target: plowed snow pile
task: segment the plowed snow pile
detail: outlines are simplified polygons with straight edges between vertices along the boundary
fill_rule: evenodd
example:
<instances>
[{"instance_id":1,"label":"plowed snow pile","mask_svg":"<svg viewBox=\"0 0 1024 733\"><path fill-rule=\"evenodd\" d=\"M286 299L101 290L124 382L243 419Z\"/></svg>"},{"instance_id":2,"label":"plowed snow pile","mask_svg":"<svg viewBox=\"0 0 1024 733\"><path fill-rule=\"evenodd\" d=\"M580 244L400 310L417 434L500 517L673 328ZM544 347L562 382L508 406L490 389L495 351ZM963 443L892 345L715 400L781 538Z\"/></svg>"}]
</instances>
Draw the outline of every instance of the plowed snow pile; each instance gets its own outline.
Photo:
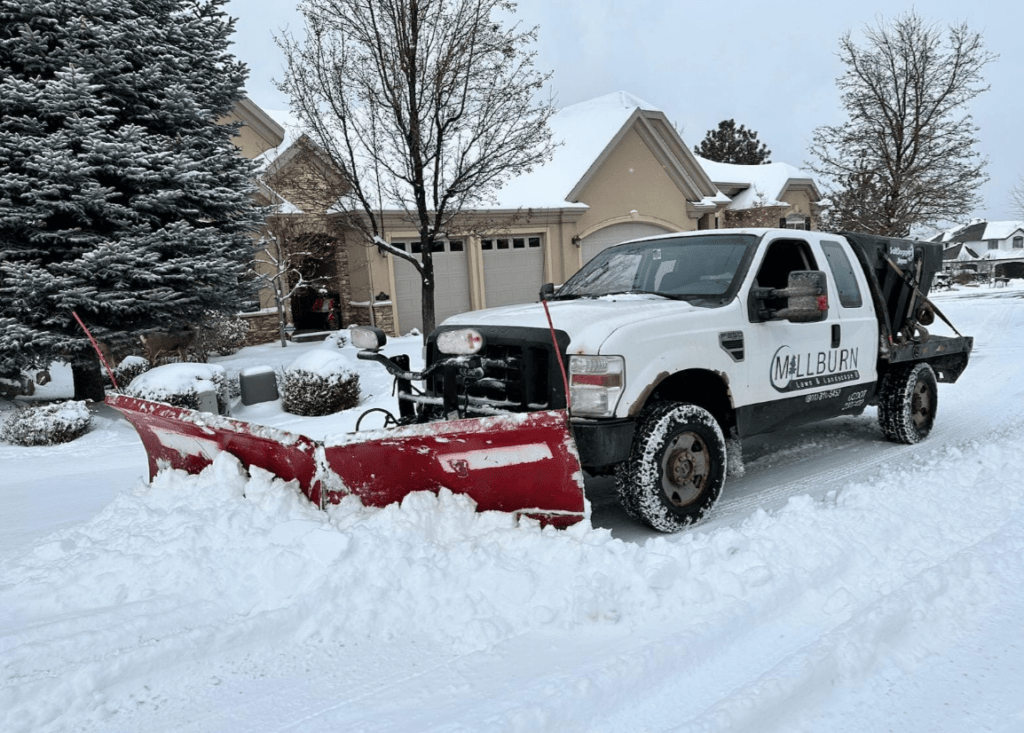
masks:
<instances>
[{"instance_id":1,"label":"plowed snow pile","mask_svg":"<svg viewBox=\"0 0 1024 733\"><path fill-rule=\"evenodd\" d=\"M117 728L122 702L107 697L112 688L130 689L136 681L221 652L396 640L433 642L459 656L537 631L570 635L616 628L638 631L667 623L699 644L685 652L690 666L781 615L797 613L802 625L791 629L795 642L825 637L800 653L790 674L770 678L729 699L727 711L707 711L708 719L762 714L766 701L789 698L795 685L814 691L822 675L843 681L858 677L882 653L909 668L925 663L936 644L954 644L986 607L1002 602L1006 577L1024 577L1023 440L1017 424L986 446L971 442L954 451L922 452L904 472L849 488L821 503L800 497L772 516L760 511L737 527L629 544L584 524L560 533L499 514L476 514L469 502L451 495L413 494L400 506L371 511L352 501L321 514L294 488L260 472L248 479L226 454L200 477L170 472L119 497L92 521L60 533L0 568L3 679L0 730L37 731L72 720ZM579 710L545 710L545 722L578 720ZM578 696L589 708L593 691Z\"/></svg>"},{"instance_id":2,"label":"plowed snow pile","mask_svg":"<svg viewBox=\"0 0 1024 733\"><path fill-rule=\"evenodd\" d=\"M468 500L443 493L410 495L402 505L370 510L353 500L320 513L291 486L261 472L245 476L231 457L222 455L201 477L165 472L151 483L136 477L145 471L144 453L133 431L110 412L95 416L93 432L68 445L0 450L0 732L134 732L558 731L672 731L918 733L1024 730L1024 420L1020 364L1024 362L1024 291L982 290L944 295L943 310L978 343L970 367L957 385L942 385L936 430L919 446L895 446L882 441L872 411L753 443L746 477L728 482L719 508L702 528L669 537L646 531L610 509L594 486L595 519L561 532L499 514L476 514ZM365 408L390 400L390 380L359 361ZM244 352L230 369L294 358L297 348ZM359 412L315 419L322 434L344 432ZM297 421L269 402L247 408L251 416Z\"/></svg>"}]
</instances>

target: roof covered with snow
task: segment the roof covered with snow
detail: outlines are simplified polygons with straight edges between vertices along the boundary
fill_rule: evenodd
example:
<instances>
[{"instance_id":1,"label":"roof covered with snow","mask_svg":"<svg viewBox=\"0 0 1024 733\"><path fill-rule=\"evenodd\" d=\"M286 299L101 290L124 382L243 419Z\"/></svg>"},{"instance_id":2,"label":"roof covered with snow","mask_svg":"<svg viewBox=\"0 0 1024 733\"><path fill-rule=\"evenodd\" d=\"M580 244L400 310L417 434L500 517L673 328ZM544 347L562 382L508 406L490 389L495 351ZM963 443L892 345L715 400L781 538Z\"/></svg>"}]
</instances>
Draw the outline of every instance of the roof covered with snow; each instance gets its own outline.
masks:
<instances>
[{"instance_id":1,"label":"roof covered with snow","mask_svg":"<svg viewBox=\"0 0 1024 733\"><path fill-rule=\"evenodd\" d=\"M578 186L637 117L665 118L659 108L625 91L618 91L563 108L550 118L549 124L556 147L551 160L510 181L496 193L495 207L501 209L538 208L586 208L586 204L573 199ZM810 174L794 166L781 162L762 165L742 165L718 163L692 156L713 184L710 195L698 196L698 203L707 206L720 206L728 202L727 208L744 209L759 205L786 205L780 198L794 185L811 187L815 199L821 199L816 183ZM268 114L284 128L285 136L282 145L259 156L269 171L286 163L295 153L295 144L302 136L295 117L286 111L269 110ZM692 157L689 151L668 124L663 133L675 138L682 157ZM698 187L707 188L706 181Z\"/></svg>"},{"instance_id":2,"label":"roof covered with snow","mask_svg":"<svg viewBox=\"0 0 1024 733\"><path fill-rule=\"evenodd\" d=\"M807 185L811 187L817 200L821 197L812 175L787 163L778 162L760 165L744 165L714 162L699 156L695 156L715 185L727 193L732 190L740 189L731 195L732 203L725 208L734 209L746 209L764 205L771 206L787 204L780 199L793 184Z\"/></svg>"},{"instance_id":3,"label":"roof covered with snow","mask_svg":"<svg viewBox=\"0 0 1024 733\"><path fill-rule=\"evenodd\" d=\"M566 198L625 125L638 110L659 112L658 108L624 91L620 91L566 107L554 115L549 122L553 141L558 145L550 162L509 182L497 195L499 208L539 207L550 208L586 205L568 203Z\"/></svg>"},{"instance_id":4,"label":"roof covered with snow","mask_svg":"<svg viewBox=\"0 0 1024 733\"><path fill-rule=\"evenodd\" d=\"M988 222L983 235L983 239L988 240L1004 240L1019 232L1024 232L1024 221L1015 220L1013 221L1000 221Z\"/></svg>"},{"instance_id":5,"label":"roof covered with snow","mask_svg":"<svg viewBox=\"0 0 1024 733\"><path fill-rule=\"evenodd\" d=\"M933 237L931 241L940 241L946 244L960 242L974 242L1006 240L1019 232L1024 235L1024 221L1019 220L997 221L987 221L983 219L974 219L966 225L960 225L949 229Z\"/></svg>"}]
</instances>

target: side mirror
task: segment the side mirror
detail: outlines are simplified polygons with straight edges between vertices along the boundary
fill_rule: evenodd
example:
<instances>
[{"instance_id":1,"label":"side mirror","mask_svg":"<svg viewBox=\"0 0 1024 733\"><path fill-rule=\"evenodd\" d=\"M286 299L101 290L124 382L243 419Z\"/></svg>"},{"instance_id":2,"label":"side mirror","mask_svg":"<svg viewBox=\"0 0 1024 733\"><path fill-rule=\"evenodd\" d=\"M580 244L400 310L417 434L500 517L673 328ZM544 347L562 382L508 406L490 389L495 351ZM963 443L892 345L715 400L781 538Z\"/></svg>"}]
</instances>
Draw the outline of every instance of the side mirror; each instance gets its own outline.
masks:
<instances>
[{"instance_id":1,"label":"side mirror","mask_svg":"<svg viewBox=\"0 0 1024 733\"><path fill-rule=\"evenodd\" d=\"M788 302L787 307L777 312L775 317L795 323L819 322L827 318L829 309L826 276L823 271L794 271L789 274L787 288L775 291L777 297L787 298Z\"/></svg>"},{"instance_id":2,"label":"side mirror","mask_svg":"<svg viewBox=\"0 0 1024 733\"><path fill-rule=\"evenodd\" d=\"M353 346L366 351L376 352L384 346L387 341L387 337L384 331L379 328L368 326L357 326L351 328L350 335Z\"/></svg>"},{"instance_id":3,"label":"side mirror","mask_svg":"<svg viewBox=\"0 0 1024 733\"><path fill-rule=\"evenodd\" d=\"M541 288L539 292L539 300L544 301L549 300L555 293L555 287L553 283L545 283Z\"/></svg>"},{"instance_id":4,"label":"side mirror","mask_svg":"<svg viewBox=\"0 0 1024 733\"><path fill-rule=\"evenodd\" d=\"M762 302L758 311L761 320L787 320L794 323L804 323L819 322L825 320L828 314L827 282L825 273L821 271L792 271L788 277L788 283L786 289L757 288L752 291L755 298ZM777 310L770 310L766 301L785 299L785 307Z\"/></svg>"}]
</instances>

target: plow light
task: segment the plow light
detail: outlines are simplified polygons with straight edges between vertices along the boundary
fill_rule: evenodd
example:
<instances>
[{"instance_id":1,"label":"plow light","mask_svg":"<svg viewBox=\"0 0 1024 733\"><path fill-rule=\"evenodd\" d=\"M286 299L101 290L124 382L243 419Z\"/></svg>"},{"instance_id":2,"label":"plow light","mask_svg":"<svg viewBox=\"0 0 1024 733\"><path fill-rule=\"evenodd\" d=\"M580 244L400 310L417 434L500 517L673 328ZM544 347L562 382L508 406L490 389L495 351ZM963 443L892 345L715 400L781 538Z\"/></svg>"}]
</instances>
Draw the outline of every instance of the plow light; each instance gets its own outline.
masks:
<instances>
[{"instance_id":1,"label":"plow light","mask_svg":"<svg viewBox=\"0 0 1024 733\"><path fill-rule=\"evenodd\" d=\"M370 326L357 326L350 329L350 335L353 346L363 350L367 350L376 352L386 344L387 338L383 330Z\"/></svg>"},{"instance_id":2,"label":"plow light","mask_svg":"<svg viewBox=\"0 0 1024 733\"><path fill-rule=\"evenodd\" d=\"M472 329L461 329L440 333L437 338L437 348L441 353L453 355L465 355L478 353L483 346L483 338L480 333Z\"/></svg>"},{"instance_id":3,"label":"plow light","mask_svg":"<svg viewBox=\"0 0 1024 733\"><path fill-rule=\"evenodd\" d=\"M620 356L606 356L572 355L569 359L571 411L575 416L608 417L613 415L624 386L624 358Z\"/></svg>"}]
</instances>

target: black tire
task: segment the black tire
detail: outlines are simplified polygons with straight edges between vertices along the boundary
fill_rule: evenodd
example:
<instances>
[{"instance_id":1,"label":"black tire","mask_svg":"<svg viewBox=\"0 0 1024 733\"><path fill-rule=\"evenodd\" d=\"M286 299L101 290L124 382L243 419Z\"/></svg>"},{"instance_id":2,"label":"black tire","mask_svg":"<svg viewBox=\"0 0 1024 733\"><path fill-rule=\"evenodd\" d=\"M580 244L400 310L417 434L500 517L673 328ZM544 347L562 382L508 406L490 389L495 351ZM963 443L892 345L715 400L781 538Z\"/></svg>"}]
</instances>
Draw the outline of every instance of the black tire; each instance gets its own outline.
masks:
<instances>
[{"instance_id":1,"label":"black tire","mask_svg":"<svg viewBox=\"0 0 1024 733\"><path fill-rule=\"evenodd\" d=\"M667 402L658 404L646 411L640 420L629 458L616 472L616 483L620 501L627 514L655 529L665 532L680 531L701 520L717 500L725 481L727 463L725 438L715 418L703 408L687 403Z\"/></svg>"},{"instance_id":2,"label":"black tire","mask_svg":"<svg viewBox=\"0 0 1024 733\"><path fill-rule=\"evenodd\" d=\"M937 408L937 381L934 371L926 362L896 368L885 375L880 385L878 403L878 419L885 437L893 443L915 444L927 437L933 427Z\"/></svg>"}]
</instances>

